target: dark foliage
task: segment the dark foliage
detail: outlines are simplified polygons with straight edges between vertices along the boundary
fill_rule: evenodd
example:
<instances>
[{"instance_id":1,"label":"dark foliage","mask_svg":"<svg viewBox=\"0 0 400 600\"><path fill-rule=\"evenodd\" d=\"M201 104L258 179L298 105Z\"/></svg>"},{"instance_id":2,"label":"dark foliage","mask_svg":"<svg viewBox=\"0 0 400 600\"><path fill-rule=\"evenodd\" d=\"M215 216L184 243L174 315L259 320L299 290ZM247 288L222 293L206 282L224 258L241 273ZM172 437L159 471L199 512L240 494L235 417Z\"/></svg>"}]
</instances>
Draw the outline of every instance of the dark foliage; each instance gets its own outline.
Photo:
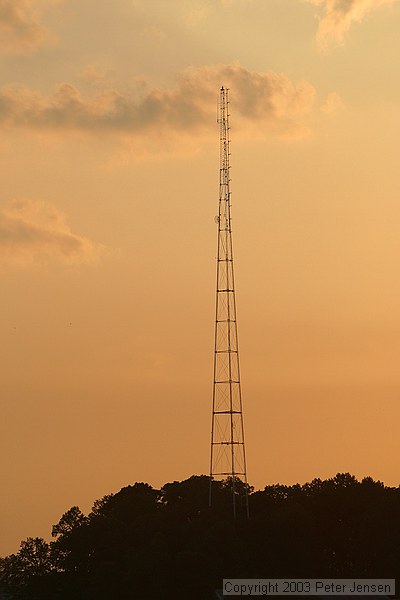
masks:
<instances>
[{"instance_id":1,"label":"dark foliage","mask_svg":"<svg viewBox=\"0 0 400 600\"><path fill-rule=\"evenodd\" d=\"M351 474L338 474L333 478L323 481L318 479L301 486L272 485L255 492L250 488L250 520L244 516L245 487L236 484L239 518L232 520L231 481L213 482L213 508L208 507L209 477L196 475L184 481L165 484L159 491L144 483L137 483L96 501L90 514L86 516L76 506L67 511L52 529L53 541L49 543L39 538L29 538L22 543L18 553L0 560L0 590L12 599L29 600L49 600L202 599L212 598L214 589L221 587L222 577L264 578L327 577L350 578L400 578L400 488L389 488L368 477L359 482Z\"/></svg>"}]
</instances>

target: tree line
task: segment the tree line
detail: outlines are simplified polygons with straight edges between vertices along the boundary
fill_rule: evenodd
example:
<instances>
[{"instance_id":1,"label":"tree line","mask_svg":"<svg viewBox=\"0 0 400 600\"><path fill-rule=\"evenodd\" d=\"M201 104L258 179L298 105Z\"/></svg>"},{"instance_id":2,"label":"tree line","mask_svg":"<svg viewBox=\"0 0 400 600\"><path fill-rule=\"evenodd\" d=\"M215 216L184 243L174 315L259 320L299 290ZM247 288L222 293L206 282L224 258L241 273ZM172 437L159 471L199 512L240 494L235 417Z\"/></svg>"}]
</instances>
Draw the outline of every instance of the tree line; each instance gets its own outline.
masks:
<instances>
[{"instance_id":1,"label":"tree line","mask_svg":"<svg viewBox=\"0 0 400 600\"><path fill-rule=\"evenodd\" d=\"M232 480L212 481L213 507L208 506L209 476L193 476L181 482L168 483L158 490L145 483L136 483L95 501L90 513L86 515L76 506L69 509L52 528L52 540L50 544L41 538L29 538L21 543L19 551L0 560L0 596L12 600L95 600L200 599L214 598L214 590L222 587L222 578L395 578L400 575L400 487L387 487L369 477L359 481L350 473L339 473L333 478L322 480L318 478L303 485L268 485L261 492L247 487L251 518L245 516L246 487L239 480L234 483L239 516L235 521L232 517Z\"/></svg>"}]
</instances>

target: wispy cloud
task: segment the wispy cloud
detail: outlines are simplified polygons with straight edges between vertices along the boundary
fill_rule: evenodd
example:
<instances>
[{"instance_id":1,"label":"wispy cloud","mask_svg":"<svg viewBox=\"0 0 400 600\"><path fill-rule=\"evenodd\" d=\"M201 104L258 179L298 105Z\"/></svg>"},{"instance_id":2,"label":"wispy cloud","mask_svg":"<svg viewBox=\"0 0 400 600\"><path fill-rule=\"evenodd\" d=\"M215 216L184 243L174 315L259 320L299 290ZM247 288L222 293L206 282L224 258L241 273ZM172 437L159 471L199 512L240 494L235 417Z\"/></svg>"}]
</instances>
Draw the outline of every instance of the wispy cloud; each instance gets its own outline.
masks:
<instances>
[{"instance_id":1,"label":"wispy cloud","mask_svg":"<svg viewBox=\"0 0 400 600\"><path fill-rule=\"evenodd\" d=\"M102 250L102 246L96 244L87 238L73 233L65 221L65 215L52 205L47 203L29 200L21 200L8 203L4 208L0 209L0 264L27 264L48 262L56 260L72 265L94 262Z\"/></svg>"},{"instance_id":2,"label":"wispy cloud","mask_svg":"<svg viewBox=\"0 0 400 600\"><path fill-rule=\"evenodd\" d=\"M184 23L190 27L196 27L204 24L207 19L214 18L215 16L221 8L226 9L231 9L237 5L244 5L252 3L254 0L188 0L184 3L181 3L181 7Z\"/></svg>"},{"instance_id":3,"label":"wispy cloud","mask_svg":"<svg viewBox=\"0 0 400 600\"><path fill-rule=\"evenodd\" d=\"M0 0L0 49L5 52L20 54L28 53L34 51L43 44L50 40L51 36L47 29L41 23L37 8L38 2L33 0ZM48 0L43 4L50 4L52 0Z\"/></svg>"},{"instance_id":4,"label":"wispy cloud","mask_svg":"<svg viewBox=\"0 0 400 600\"><path fill-rule=\"evenodd\" d=\"M69 84L63 84L52 94L46 96L32 89L19 86L7 86L0 88L0 126L50 130L71 130L97 133L114 132L132 135L155 133L189 132L214 127L216 110L216 98L221 84L231 88L231 99L234 106L237 124L241 123L247 126L252 123L262 124L265 131L279 135L289 135L298 131L303 125L303 117L313 108L315 89L308 81L294 83L284 74L250 71L238 64L209 66L189 69L179 76L175 85L169 88L153 88L136 95L124 94L113 89L88 98L83 96L77 88Z\"/></svg>"},{"instance_id":5,"label":"wispy cloud","mask_svg":"<svg viewBox=\"0 0 400 600\"><path fill-rule=\"evenodd\" d=\"M328 115L332 115L341 110L345 109L345 105L340 95L335 92L330 92L326 97L320 108L322 112Z\"/></svg>"},{"instance_id":6,"label":"wispy cloud","mask_svg":"<svg viewBox=\"0 0 400 600\"><path fill-rule=\"evenodd\" d=\"M362 21L366 15L383 5L395 3L399 0L306 0L310 3L323 7L324 15L320 19L316 38L320 47L324 49L333 41L339 44L343 44L345 35L353 23Z\"/></svg>"}]
</instances>

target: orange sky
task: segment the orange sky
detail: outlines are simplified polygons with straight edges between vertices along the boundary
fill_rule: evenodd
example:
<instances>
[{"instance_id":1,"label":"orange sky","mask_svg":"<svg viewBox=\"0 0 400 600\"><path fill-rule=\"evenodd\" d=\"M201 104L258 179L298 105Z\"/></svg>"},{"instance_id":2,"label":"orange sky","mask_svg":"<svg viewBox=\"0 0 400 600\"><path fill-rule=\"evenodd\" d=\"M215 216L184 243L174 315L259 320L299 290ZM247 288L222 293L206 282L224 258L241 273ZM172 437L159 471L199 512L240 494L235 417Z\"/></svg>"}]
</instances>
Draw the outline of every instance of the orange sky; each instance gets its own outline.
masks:
<instances>
[{"instance_id":1,"label":"orange sky","mask_svg":"<svg viewBox=\"0 0 400 600\"><path fill-rule=\"evenodd\" d=\"M231 96L233 225L242 380L249 481L258 488L273 482L296 483L345 471L398 485L400 370L400 285L399 85L398 74L400 1L391 0L153 0L0 0L0 138L1 170L0 221L1 331L2 479L0 556L15 551L26 536L49 536L52 524L73 504L87 512L95 499L138 480L156 485L207 471L209 466L216 237L219 163L218 130L215 120L219 86L229 86Z\"/></svg>"}]
</instances>

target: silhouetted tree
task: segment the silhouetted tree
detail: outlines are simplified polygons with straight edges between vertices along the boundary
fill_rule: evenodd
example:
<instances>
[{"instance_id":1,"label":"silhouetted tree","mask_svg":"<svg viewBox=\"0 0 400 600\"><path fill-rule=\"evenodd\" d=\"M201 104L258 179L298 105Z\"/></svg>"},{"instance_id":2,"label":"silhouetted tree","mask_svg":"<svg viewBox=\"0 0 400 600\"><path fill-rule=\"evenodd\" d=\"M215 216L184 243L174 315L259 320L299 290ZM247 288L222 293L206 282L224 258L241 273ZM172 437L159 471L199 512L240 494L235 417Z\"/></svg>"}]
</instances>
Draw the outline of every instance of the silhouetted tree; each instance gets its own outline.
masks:
<instances>
[{"instance_id":1,"label":"silhouetted tree","mask_svg":"<svg viewBox=\"0 0 400 600\"><path fill-rule=\"evenodd\" d=\"M213 597L213 589L219 587L223 577L395 577L400 574L400 488L389 488L369 477L359 481L350 473L339 473L327 480L316 479L303 485L268 485L261 492L249 487L250 520L240 512L236 522L232 517L232 480L212 481L212 508L208 506L210 478L206 476L193 476L183 481L166 483L159 491L144 483L137 483L96 501L86 517L76 505L64 513L52 530L54 540L50 544L39 538L30 538L22 543L18 553L0 560L0 585L17 600L106 600L134 597L142 599L205 599ZM246 488L242 482L234 481L238 507L246 496Z\"/></svg>"}]
</instances>

